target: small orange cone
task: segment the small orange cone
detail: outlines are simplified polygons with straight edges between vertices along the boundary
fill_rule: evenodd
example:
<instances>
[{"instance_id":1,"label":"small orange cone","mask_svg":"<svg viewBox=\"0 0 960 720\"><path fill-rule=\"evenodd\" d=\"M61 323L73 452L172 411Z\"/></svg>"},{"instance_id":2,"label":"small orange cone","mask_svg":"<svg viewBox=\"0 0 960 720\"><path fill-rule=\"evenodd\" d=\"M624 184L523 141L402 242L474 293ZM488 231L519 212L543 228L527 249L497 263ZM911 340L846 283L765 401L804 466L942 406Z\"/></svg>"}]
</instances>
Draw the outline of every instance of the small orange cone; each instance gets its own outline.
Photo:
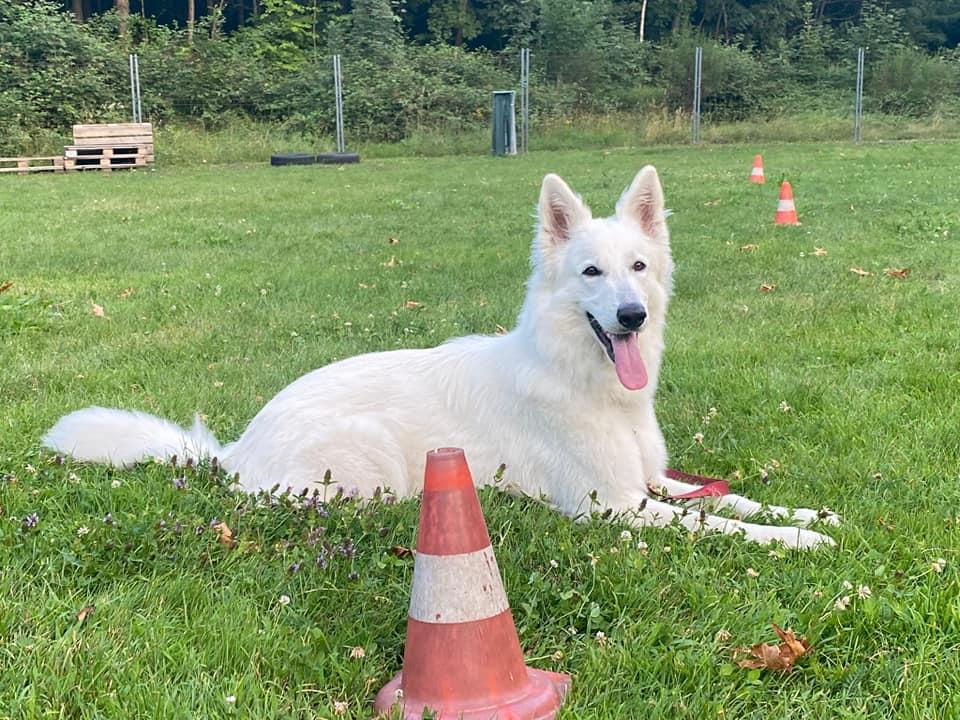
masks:
<instances>
[{"instance_id":1,"label":"small orange cone","mask_svg":"<svg viewBox=\"0 0 960 720\"><path fill-rule=\"evenodd\" d=\"M781 185L779 200L775 217L775 224L782 225L798 225L799 223L795 207L791 185L788 181L783 181Z\"/></svg>"},{"instance_id":2,"label":"small orange cone","mask_svg":"<svg viewBox=\"0 0 960 720\"><path fill-rule=\"evenodd\" d=\"M764 184L765 181L762 157L759 153L754 157L753 166L749 181L752 184Z\"/></svg>"},{"instance_id":3,"label":"small orange cone","mask_svg":"<svg viewBox=\"0 0 960 720\"><path fill-rule=\"evenodd\" d=\"M428 452L402 672L381 689L375 700L375 712L383 714L399 703L404 720L419 720L428 708L440 720L552 720L570 684L570 676L526 667L512 616L464 452L454 447Z\"/></svg>"}]
</instances>

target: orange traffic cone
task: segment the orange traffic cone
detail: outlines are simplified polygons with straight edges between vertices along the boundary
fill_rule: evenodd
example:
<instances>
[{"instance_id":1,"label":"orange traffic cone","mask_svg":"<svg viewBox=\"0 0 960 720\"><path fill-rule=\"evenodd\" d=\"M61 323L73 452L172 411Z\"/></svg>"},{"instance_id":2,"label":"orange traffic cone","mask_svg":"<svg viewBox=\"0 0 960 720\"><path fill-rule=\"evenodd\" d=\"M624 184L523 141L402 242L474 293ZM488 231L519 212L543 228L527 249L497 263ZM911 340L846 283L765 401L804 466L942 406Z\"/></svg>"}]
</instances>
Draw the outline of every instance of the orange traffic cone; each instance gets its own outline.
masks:
<instances>
[{"instance_id":1,"label":"orange traffic cone","mask_svg":"<svg viewBox=\"0 0 960 720\"><path fill-rule=\"evenodd\" d=\"M783 181L781 185L779 200L775 217L775 224L782 225L798 225L799 223L794 203L793 195L791 186L789 182Z\"/></svg>"},{"instance_id":2,"label":"orange traffic cone","mask_svg":"<svg viewBox=\"0 0 960 720\"><path fill-rule=\"evenodd\" d=\"M400 703L404 720L419 720L428 708L441 720L550 720L554 717L570 684L570 676L526 667L498 568L464 452L454 447L428 452L402 672L381 689L376 698L375 709L381 715Z\"/></svg>"},{"instance_id":3,"label":"orange traffic cone","mask_svg":"<svg viewBox=\"0 0 960 720\"><path fill-rule=\"evenodd\" d=\"M753 166L749 181L752 184L764 184L765 181L762 157L759 153L754 157Z\"/></svg>"}]
</instances>

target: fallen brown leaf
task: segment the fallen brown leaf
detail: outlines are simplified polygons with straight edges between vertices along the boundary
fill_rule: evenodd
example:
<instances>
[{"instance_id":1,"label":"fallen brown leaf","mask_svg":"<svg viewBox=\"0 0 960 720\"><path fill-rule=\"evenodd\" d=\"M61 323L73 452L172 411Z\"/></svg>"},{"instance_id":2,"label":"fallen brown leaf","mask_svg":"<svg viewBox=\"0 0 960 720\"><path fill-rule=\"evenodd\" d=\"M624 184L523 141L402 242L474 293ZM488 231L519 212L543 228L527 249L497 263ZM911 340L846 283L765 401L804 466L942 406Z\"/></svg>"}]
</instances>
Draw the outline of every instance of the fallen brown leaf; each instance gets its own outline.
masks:
<instances>
[{"instance_id":1,"label":"fallen brown leaf","mask_svg":"<svg viewBox=\"0 0 960 720\"><path fill-rule=\"evenodd\" d=\"M860 277L866 277L871 276L874 274L861 268L855 266L850 268L850 272L854 273Z\"/></svg>"},{"instance_id":2,"label":"fallen brown leaf","mask_svg":"<svg viewBox=\"0 0 960 720\"><path fill-rule=\"evenodd\" d=\"M721 200L720 199L716 199L714 200L708 201L703 204L706 206L715 206L719 204L720 204Z\"/></svg>"},{"instance_id":3,"label":"fallen brown leaf","mask_svg":"<svg viewBox=\"0 0 960 720\"><path fill-rule=\"evenodd\" d=\"M234 548L236 545L236 541L233 537L232 531L225 522L221 521L213 525L213 529L216 533L218 542L228 548Z\"/></svg>"},{"instance_id":4,"label":"fallen brown leaf","mask_svg":"<svg viewBox=\"0 0 960 720\"><path fill-rule=\"evenodd\" d=\"M805 637L797 638L792 629L784 630L774 623L772 627L782 642L777 646L764 643L760 643L751 647L748 652L753 657L743 659L737 662L739 667L747 669L763 669L778 672L788 673L792 671L797 660L809 654L813 648Z\"/></svg>"},{"instance_id":5,"label":"fallen brown leaf","mask_svg":"<svg viewBox=\"0 0 960 720\"><path fill-rule=\"evenodd\" d=\"M812 254L819 257L821 256L825 256L829 253L826 249L819 247L815 247Z\"/></svg>"},{"instance_id":6,"label":"fallen brown leaf","mask_svg":"<svg viewBox=\"0 0 960 720\"><path fill-rule=\"evenodd\" d=\"M413 556L413 552L411 549L401 545L394 545L390 550L392 554L399 558L405 558Z\"/></svg>"},{"instance_id":7,"label":"fallen brown leaf","mask_svg":"<svg viewBox=\"0 0 960 720\"><path fill-rule=\"evenodd\" d=\"M103 307L95 302L91 301L91 312L94 316L102 318L107 318Z\"/></svg>"},{"instance_id":8,"label":"fallen brown leaf","mask_svg":"<svg viewBox=\"0 0 960 720\"><path fill-rule=\"evenodd\" d=\"M421 303L411 300L409 300L404 303L404 309L416 309L422 306Z\"/></svg>"},{"instance_id":9,"label":"fallen brown leaf","mask_svg":"<svg viewBox=\"0 0 960 720\"><path fill-rule=\"evenodd\" d=\"M395 256L391 256L390 260L383 263L382 264L383 266L388 268L392 268L396 266L396 260Z\"/></svg>"},{"instance_id":10,"label":"fallen brown leaf","mask_svg":"<svg viewBox=\"0 0 960 720\"><path fill-rule=\"evenodd\" d=\"M766 293L772 292L776 289L777 285L772 283L764 283L758 288L762 292L768 292Z\"/></svg>"},{"instance_id":11,"label":"fallen brown leaf","mask_svg":"<svg viewBox=\"0 0 960 720\"><path fill-rule=\"evenodd\" d=\"M82 608L82 609L77 612L76 618L79 623L83 623L87 617L93 613L96 609L95 605L91 604Z\"/></svg>"},{"instance_id":12,"label":"fallen brown leaf","mask_svg":"<svg viewBox=\"0 0 960 720\"><path fill-rule=\"evenodd\" d=\"M388 244L393 245L395 245L399 243L399 239L395 237L390 237L388 240Z\"/></svg>"},{"instance_id":13,"label":"fallen brown leaf","mask_svg":"<svg viewBox=\"0 0 960 720\"><path fill-rule=\"evenodd\" d=\"M126 288L118 294L118 299L126 299L130 297L134 292L133 288Z\"/></svg>"},{"instance_id":14,"label":"fallen brown leaf","mask_svg":"<svg viewBox=\"0 0 960 720\"><path fill-rule=\"evenodd\" d=\"M758 249L759 246L755 244L747 244L739 248L743 252L752 252Z\"/></svg>"},{"instance_id":15,"label":"fallen brown leaf","mask_svg":"<svg viewBox=\"0 0 960 720\"><path fill-rule=\"evenodd\" d=\"M495 334L500 335L504 335L508 333L508 330L501 325L496 323L495 328Z\"/></svg>"},{"instance_id":16,"label":"fallen brown leaf","mask_svg":"<svg viewBox=\"0 0 960 720\"><path fill-rule=\"evenodd\" d=\"M10 289L13 285L13 281L5 281L0 284L0 293L4 292Z\"/></svg>"},{"instance_id":17,"label":"fallen brown leaf","mask_svg":"<svg viewBox=\"0 0 960 720\"><path fill-rule=\"evenodd\" d=\"M910 274L911 270L910 268L895 268L889 267L884 269L884 274L888 277L896 279L904 279Z\"/></svg>"}]
</instances>

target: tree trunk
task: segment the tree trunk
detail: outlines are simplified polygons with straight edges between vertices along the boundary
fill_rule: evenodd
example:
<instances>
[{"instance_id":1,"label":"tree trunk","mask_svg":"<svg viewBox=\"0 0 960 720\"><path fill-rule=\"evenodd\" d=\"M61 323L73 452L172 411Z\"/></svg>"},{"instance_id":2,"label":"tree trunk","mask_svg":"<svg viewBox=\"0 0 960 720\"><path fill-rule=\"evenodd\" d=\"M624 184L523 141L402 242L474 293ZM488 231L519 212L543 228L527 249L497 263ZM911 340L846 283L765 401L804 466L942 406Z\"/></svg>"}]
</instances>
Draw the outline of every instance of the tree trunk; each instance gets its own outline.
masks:
<instances>
[{"instance_id":1,"label":"tree trunk","mask_svg":"<svg viewBox=\"0 0 960 720\"><path fill-rule=\"evenodd\" d=\"M647 6L647 0L642 0L639 25L638 30L638 34L639 42L642 43L644 42L645 27L645 21Z\"/></svg>"},{"instance_id":2,"label":"tree trunk","mask_svg":"<svg viewBox=\"0 0 960 720\"><path fill-rule=\"evenodd\" d=\"M187 0L187 39L189 44L192 44L193 40L193 35L195 23L195 0Z\"/></svg>"},{"instance_id":3,"label":"tree trunk","mask_svg":"<svg viewBox=\"0 0 960 720\"><path fill-rule=\"evenodd\" d=\"M126 38L127 34L127 26L130 10L130 5L129 0L115 0L115 7L119 20L119 34L121 38Z\"/></svg>"},{"instance_id":4,"label":"tree trunk","mask_svg":"<svg viewBox=\"0 0 960 720\"><path fill-rule=\"evenodd\" d=\"M74 15L77 22L84 22L83 0L72 0L72 11Z\"/></svg>"},{"instance_id":5,"label":"tree trunk","mask_svg":"<svg viewBox=\"0 0 960 720\"><path fill-rule=\"evenodd\" d=\"M454 45L459 48L463 46L463 26L466 22L468 6L468 0L461 0L460 7L460 11L458 25L455 29L454 36Z\"/></svg>"}]
</instances>

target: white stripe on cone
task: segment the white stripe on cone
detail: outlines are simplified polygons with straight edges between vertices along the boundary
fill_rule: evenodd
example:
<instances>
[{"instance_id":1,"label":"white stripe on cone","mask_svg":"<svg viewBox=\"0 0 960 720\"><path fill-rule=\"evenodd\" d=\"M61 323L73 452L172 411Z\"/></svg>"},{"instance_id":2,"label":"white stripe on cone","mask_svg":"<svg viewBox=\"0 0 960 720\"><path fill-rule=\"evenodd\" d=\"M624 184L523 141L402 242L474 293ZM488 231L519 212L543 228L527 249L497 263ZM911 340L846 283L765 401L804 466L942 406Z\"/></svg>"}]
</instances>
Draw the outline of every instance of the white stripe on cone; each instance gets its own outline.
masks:
<instances>
[{"instance_id":1,"label":"white stripe on cone","mask_svg":"<svg viewBox=\"0 0 960 720\"><path fill-rule=\"evenodd\" d=\"M795 209L794 201L792 199L778 200L778 205L777 209L779 212L790 211L796 210Z\"/></svg>"},{"instance_id":2,"label":"white stripe on cone","mask_svg":"<svg viewBox=\"0 0 960 720\"><path fill-rule=\"evenodd\" d=\"M480 551L450 555L433 555L421 552L416 553L409 617L422 622L440 624L471 622L485 619L498 615L509 608L501 577L492 547L488 546Z\"/></svg>"},{"instance_id":3,"label":"white stripe on cone","mask_svg":"<svg viewBox=\"0 0 960 720\"><path fill-rule=\"evenodd\" d=\"M754 167L751 172L751 176L759 176L763 177L764 173L763 169L759 167Z\"/></svg>"}]
</instances>

